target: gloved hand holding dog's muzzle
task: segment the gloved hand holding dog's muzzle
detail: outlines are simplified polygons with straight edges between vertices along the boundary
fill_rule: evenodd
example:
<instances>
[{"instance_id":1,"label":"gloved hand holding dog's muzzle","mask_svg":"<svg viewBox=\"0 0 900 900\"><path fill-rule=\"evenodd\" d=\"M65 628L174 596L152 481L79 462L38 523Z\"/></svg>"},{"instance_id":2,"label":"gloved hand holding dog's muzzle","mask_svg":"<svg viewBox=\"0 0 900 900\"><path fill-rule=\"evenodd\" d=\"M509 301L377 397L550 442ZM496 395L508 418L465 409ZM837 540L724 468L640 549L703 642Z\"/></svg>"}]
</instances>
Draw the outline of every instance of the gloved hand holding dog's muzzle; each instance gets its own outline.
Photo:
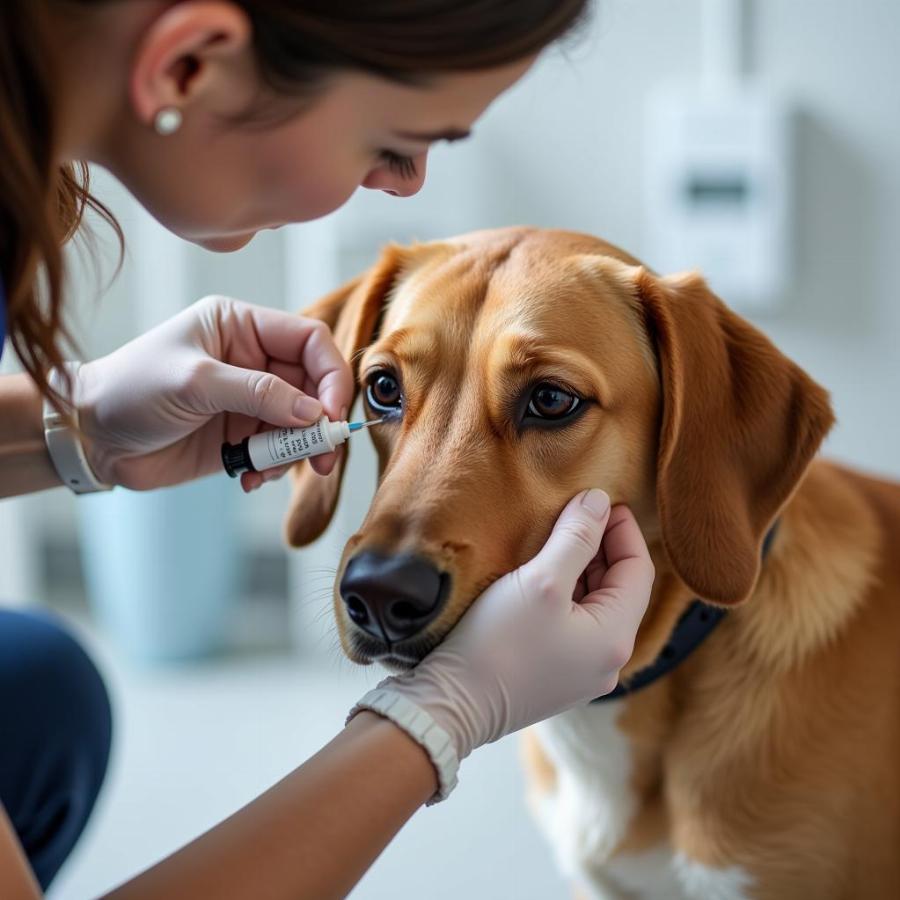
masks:
<instances>
[{"instance_id":1,"label":"gloved hand holding dog's muzzle","mask_svg":"<svg viewBox=\"0 0 900 900\"><path fill-rule=\"evenodd\" d=\"M424 746L434 760L441 786L435 799L444 799L455 783L455 765L475 748L615 689L619 672L631 656L636 633L648 602L655 572L645 542L631 511L620 505L611 511L606 493L594 489L578 495L565 507L544 547L531 561L496 582L479 597L445 640L411 671L387 678L355 706L351 716L364 707L391 718Z\"/></svg>"}]
</instances>

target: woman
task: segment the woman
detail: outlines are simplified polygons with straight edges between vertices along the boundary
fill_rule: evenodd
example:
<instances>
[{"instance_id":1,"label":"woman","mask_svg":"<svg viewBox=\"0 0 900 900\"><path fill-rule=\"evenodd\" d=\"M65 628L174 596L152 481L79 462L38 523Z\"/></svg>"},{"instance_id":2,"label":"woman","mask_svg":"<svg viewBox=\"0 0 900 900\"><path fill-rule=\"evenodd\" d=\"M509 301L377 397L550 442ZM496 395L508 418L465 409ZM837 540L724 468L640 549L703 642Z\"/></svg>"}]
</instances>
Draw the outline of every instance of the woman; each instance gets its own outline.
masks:
<instances>
[{"instance_id":1,"label":"woman","mask_svg":"<svg viewBox=\"0 0 900 900\"><path fill-rule=\"evenodd\" d=\"M251 3L238 0L21 0L0 5L0 150L0 253L5 327L27 374L0 379L0 490L8 496L66 483L79 493L121 485L147 490L216 471L219 447L262 426L290 426L346 416L352 378L327 329L315 322L226 299L203 301L105 358L65 366L61 245L76 231L85 203L106 212L86 194L86 172L71 161L90 160L108 167L161 222L178 235L216 251L238 250L260 229L318 217L342 205L359 185L406 197L421 188L431 143L463 138L490 102L526 71L542 48L572 28L586 0L267 0ZM634 519L597 489L573 498L537 557L487 590L445 642L412 672L388 680L356 704L345 730L315 756L243 810L114 893L126 897L343 897L419 805L450 793L459 761L476 747L614 687L649 596L653 568ZM33 897L48 885L84 826L104 773L111 722L103 683L82 650L59 626L36 616L0 614L0 795L8 815L0 817L0 896ZM496 653L514 620L522 637L515 661ZM64 419L42 421L42 397L50 397ZM264 477L245 473L244 490L258 489ZM330 472L334 458L317 458L317 472Z\"/></svg>"}]
</instances>

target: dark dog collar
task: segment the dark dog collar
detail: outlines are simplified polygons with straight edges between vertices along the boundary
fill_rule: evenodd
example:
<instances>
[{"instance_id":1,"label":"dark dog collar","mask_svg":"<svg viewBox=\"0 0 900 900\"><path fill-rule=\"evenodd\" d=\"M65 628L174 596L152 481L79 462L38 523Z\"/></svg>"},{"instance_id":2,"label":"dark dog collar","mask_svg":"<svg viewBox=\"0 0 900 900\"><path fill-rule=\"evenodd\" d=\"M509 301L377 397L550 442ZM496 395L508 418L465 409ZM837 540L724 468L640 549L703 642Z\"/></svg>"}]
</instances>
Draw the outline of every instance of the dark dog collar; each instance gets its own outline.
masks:
<instances>
[{"instance_id":1,"label":"dark dog collar","mask_svg":"<svg viewBox=\"0 0 900 900\"><path fill-rule=\"evenodd\" d=\"M625 684L619 683L613 691L592 701L598 703L621 698L637 692L675 669L706 639L727 614L727 608L711 605L699 599L695 599L680 618L656 660L630 677ZM765 537L762 549L762 560L766 559L777 531L777 520Z\"/></svg>"}]
</instances>

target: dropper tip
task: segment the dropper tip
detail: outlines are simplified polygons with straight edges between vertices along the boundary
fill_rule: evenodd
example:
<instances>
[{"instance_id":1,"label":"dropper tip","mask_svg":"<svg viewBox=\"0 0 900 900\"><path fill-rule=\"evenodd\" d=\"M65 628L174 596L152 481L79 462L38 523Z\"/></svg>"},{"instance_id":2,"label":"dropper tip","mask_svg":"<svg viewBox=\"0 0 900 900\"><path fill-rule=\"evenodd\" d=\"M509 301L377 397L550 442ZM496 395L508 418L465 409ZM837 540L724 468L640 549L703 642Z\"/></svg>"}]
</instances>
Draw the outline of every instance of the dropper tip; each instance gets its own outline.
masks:
<instances>
[{"instance_id":1,"label":"dropper tip","mask_svg":"<svg viewBox=\"0 0 900 900\"><path fill-rule=\"evenodd\" d=\"M368 428L376 425L381 424L385 421L385 417L380 417L380 418L363 422L355 422L349 424L349 430L353 432Z\"/></svg>"}]
</instances>

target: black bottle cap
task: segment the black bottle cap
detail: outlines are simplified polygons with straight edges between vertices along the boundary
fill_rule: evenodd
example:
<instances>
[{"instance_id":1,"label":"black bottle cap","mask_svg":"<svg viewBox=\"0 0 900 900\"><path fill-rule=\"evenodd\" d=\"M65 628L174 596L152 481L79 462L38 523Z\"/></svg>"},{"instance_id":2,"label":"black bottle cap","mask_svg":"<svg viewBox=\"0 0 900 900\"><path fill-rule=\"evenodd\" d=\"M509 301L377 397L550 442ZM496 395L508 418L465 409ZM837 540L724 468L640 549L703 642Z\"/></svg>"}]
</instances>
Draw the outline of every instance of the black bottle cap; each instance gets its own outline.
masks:
<instances>
[{"instance_id":1,"label":"black bottle cap","mask_svg":"<svg viewBox=\"0 0 900 900\"><path fill-rule=\"evenodd\" d=\"M240 444L222 443L221 456L225 470L230 477L235 478L243 471L255 471L250 459L248 446L249 438L245 438Z\"/></svg>"}]
</instances>

